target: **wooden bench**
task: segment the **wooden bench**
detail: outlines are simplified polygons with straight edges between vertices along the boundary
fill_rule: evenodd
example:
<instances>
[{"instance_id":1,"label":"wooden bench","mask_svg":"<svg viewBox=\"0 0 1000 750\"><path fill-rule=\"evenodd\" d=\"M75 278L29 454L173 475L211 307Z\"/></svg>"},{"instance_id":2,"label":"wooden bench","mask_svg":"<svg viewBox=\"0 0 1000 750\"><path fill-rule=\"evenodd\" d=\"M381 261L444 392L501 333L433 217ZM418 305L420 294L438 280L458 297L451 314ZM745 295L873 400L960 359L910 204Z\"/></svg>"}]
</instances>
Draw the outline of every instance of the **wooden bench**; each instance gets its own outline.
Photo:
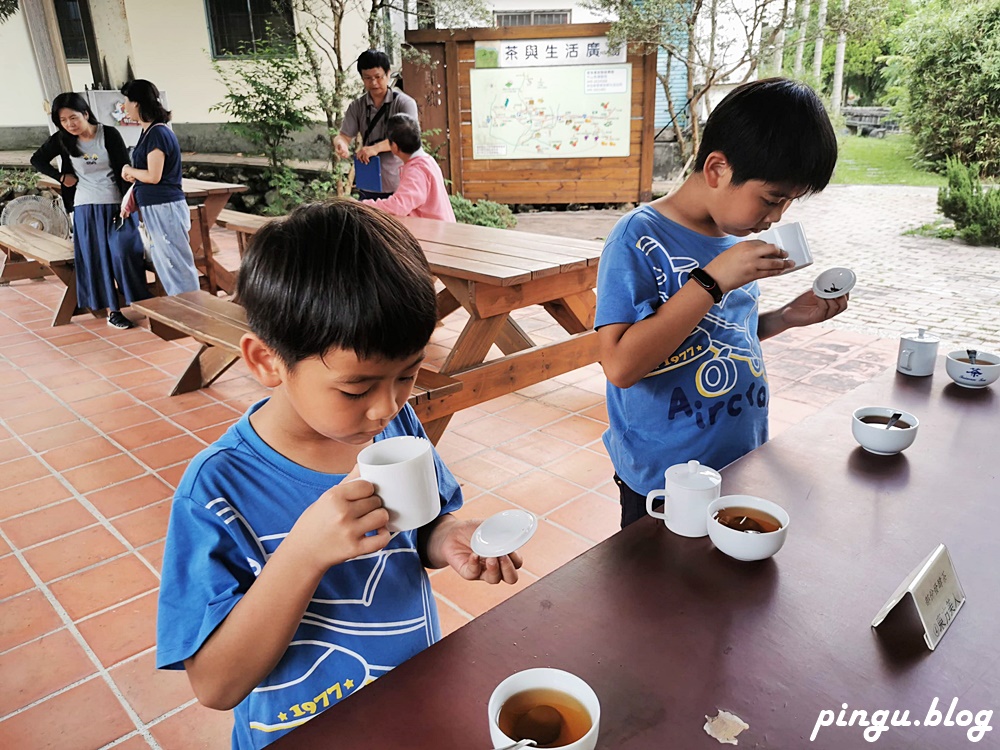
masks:
<instances>
[{"instance_id":1,"label":"wooden bench","mask_svg":"<svg viewBox=\"0 0 1000 750\"><path fill-rule=\"evenodd\" d=\"M243 257L249 237L256 233L261 227L278 217L268 217L255 215L229 209L222 209L216 219L216 225L236 232L240 259Z\"/></svg>"},{"instance_id":2,"label":"wooden bench","mask_svg":"<svg viewBox=\"0 0 1000 750\"><path fill-rule=\"evenodd\" d=\"M53 274L65 284L66 289L52 322L53 327L69 323L73 315L86 311L77 306L77 296L74 263L74 248L72 240L61 238L27 225L2 225L0 229L0 248L5 252L0 258L0 282L7 283L14 280L43 278L49 273ZM18 260L16 256L22 256L27 260Z\"/></svg>"},{"instance_id":3,"label":"wooden bench","mask_svg":"<svg viewBox=\"0 0 1000 750\"><path fill-rule=\"evenodd\" d=\"M244 309L237 304L204 291L196 291L168 297L158 297L134 303L131 308L149 317L150 330L165 341L190 336L203 345L179 379L169 395L175 395L207 387L233 365L240 357L240 339L249 330ZM414 407L452 394L462 389L462 382L423 367L418 374L413 392L408 402Z\"/></svg>"}]
</instances>

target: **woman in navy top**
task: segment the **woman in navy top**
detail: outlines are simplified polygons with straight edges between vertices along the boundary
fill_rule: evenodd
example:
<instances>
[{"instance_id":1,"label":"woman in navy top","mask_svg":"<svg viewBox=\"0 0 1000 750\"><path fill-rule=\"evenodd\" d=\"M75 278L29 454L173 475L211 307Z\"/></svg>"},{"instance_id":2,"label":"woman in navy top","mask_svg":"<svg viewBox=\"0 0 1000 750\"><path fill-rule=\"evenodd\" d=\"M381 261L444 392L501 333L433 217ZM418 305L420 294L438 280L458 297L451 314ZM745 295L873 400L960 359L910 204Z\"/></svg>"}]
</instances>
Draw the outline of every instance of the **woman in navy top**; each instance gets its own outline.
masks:
<instances>
[{"instance_id":1,"label":"woman in navy top","mask_svg":"<svg viewBox=\"0 0 1000 750\"><path fill-rule=\"evenodd\" d=\"M149 252L162 286L168 295L200 289L199 278L189 241L190 215L181 186L182 173L179 142L167 124L172 114L162 106L158 89L149 81L140 79L126 83L120 91L126 98L124 109L129 118L142 123L143 130L132 152L132 165L123 167L121 173L123 179L134 184L134 193L140 217L152 240Z\"/></svg>"}]
</instances>

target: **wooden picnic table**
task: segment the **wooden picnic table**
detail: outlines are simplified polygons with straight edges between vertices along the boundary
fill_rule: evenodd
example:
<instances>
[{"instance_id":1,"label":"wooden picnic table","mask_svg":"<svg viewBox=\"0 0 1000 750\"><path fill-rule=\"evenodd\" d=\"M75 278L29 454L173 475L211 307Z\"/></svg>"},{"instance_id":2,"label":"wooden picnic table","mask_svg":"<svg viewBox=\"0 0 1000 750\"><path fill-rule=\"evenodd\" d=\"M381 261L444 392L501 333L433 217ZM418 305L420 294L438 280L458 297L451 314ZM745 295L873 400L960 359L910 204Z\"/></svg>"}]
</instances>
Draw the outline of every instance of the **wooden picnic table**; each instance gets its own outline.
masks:
<instances>
[{"instance_id":1,"label":"wooden picnic table","mask_svg":"<svg viewBox=\"0 0 1000 750\"><path fill-rule=\"evenodd\" d=\"M438 314L441 319L462 306L471 316L439 371L464 383L463 389L439 399L415 407L431 439L437 442L455 412L598 361L598 346L593 327L596 299L594 291L602 242L409 217L397 217L420 242L432 272L445 286L438 296ZM567 340L540 346L510 317L512 312L539 304L571 335ZM248 237L271 219L241 215L228 210L220 220ZM505 356L487 361L486 357L495 343Z\"/></svg>"},{"instance_id":2,"label":"wooden picnic table","mask_svg":"<svg viewBox=\"0 0 1000 750\"><path fill-rule=\"evenodd\" d=\"M228 293L233 291L235 283L235 273L214 259L214 247L206 248L203 238L208 236L208 229L214 226L220 213L233 195L248 190L247 186L238 184L216 182L187 178L182 178L182 190L186 199L203 205L203 225L193 220L189 233L189 241L196 263L200 261L204 266L211 286L220 288ZM39 175L37 186L60 192L62 186L59 182L46 176Z\"/></svg>"}]
</instances>

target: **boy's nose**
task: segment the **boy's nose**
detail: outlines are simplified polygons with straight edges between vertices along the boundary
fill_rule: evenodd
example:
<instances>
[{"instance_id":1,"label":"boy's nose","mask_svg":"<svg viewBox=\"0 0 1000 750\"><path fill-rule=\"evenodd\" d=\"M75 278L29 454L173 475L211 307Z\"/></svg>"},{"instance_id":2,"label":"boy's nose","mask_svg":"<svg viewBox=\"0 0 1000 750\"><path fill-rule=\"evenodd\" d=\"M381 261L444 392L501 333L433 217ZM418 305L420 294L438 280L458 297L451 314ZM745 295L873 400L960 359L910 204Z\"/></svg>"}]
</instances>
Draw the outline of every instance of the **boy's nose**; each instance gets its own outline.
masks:
<instances>
[{"instance_id":1,"label":"boy's nose","mask_svg":"<svg viewBox=\"0 0 1000 750\"><path fill-rule=\"evenodd\" d=\"M385 386L377 389L376 395L372 402L368 411L368 418L374 421L383 422L394 416L398 409L396 401L396 392L394 387L389 386Z\"/></svg>"}]
</instances>

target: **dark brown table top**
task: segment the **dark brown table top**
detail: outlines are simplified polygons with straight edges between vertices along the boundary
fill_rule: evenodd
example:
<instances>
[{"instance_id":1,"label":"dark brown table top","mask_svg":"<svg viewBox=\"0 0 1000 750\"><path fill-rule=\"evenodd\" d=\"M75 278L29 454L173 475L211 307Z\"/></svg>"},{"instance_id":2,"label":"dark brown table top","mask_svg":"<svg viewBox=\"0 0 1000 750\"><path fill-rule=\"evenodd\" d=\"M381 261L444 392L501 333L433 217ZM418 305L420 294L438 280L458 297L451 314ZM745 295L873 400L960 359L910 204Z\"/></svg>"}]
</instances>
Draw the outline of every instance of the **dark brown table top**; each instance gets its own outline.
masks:
<instances>
[{"instance_id":1,"label":"dark brown table top","mask_svg":"<svg viewBox=\"0 0 1000 750\"><path fill-rule=\"evenodd\" d=\"M739 738L740 748L867 748L862 726L823 728L808 742L821 710L910 711L908 719L923 722L935 697L943 714L957 696L957 711L1000 710L1000 531L996 523L998 496L997 391L969 391L950 383L941 360L932 378L909 378L890 370L723 470L723 494L756 494L781 503L792 516L785 547L770 561L742 564L716 551L709 540L679 538L648 517L610 538L280 740L274 748L490 748L485 707L493 687L509 674L528 667L551 666L575 672L593 686L603 704L599 748L654 750L721 747L703 732L704 717L724 707L751 725ZM907 574L942 541L948 546L968 601L934 653L896 612L877 632L869 622ZM922 422L914 445L896 457L879 457L862 452L850 434L851 411L861 405L892 405L916 414ZM890 727L874 745L883 748L966 748L970 744L964 727ZM998 746L1000 719L993 719L981 747Z\"/></svg>"}]
</instances>

